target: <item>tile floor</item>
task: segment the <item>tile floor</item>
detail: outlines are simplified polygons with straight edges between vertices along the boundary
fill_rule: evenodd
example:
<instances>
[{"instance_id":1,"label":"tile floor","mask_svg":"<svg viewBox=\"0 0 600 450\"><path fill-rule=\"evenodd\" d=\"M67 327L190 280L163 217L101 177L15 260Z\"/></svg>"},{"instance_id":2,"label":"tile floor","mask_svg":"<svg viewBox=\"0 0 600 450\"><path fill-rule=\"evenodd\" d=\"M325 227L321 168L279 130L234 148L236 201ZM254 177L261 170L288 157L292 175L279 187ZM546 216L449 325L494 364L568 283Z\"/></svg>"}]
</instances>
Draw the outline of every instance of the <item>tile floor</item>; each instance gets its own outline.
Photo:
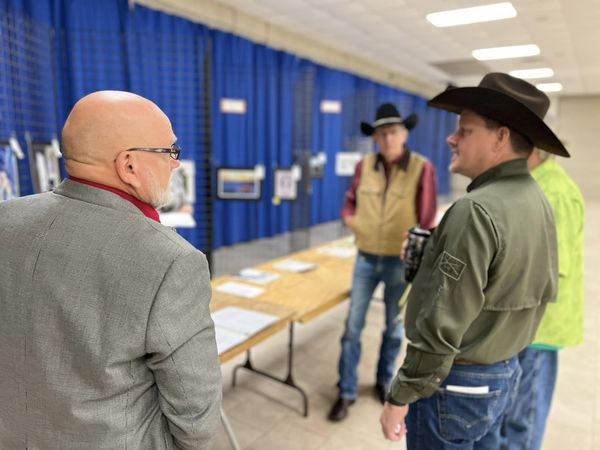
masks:
<instances>
[{"instance_id":1,"label":"tile floor","mask_svg":"<svg viewBox=\"0 0 600 450\"><path fill-rule=\"evenodd\" d=\"M337 366L340 338L346 313L347 301L305 325L296 326L294 373L297 383L305 389L309 397L309 416L305 419L301 414L301 396L294 390L243 370L238 372L238 385L232 389L231 378L233 367L245 359L241 356L223 365L224 389L224 409L235 431L242 448L256 450L354 450L405 449L405 442L395 443L385 441L381 435L378 422L381 406L372 393L376 360L383 321L383 304L375 298L372 304L363 336L363 356L360 367L360 396L346 420L340 423L327 422L326 415L336 396ZM600 276L594 274L600 263L600 202L587 204L586 236L586 341L578 347L561 352L559 379L543 450L585 450L600 449L600 388L596 388L595 382L600 383L600 304L595 302L600 295ZM287 334L284 330L252 351L253 361L257 366L280 376L285 375ZM310 236L311 245L341 236L342 232L338 224L319 227ZM277 257L286 246L269 241L266 247L273 249L262 256L263 260ZM223 450L231 448L224 431L221 430L214 449ZM217 253L215 267L221 274L228 273L224 263L220 263Z\"/></svg>"}]
</instances>

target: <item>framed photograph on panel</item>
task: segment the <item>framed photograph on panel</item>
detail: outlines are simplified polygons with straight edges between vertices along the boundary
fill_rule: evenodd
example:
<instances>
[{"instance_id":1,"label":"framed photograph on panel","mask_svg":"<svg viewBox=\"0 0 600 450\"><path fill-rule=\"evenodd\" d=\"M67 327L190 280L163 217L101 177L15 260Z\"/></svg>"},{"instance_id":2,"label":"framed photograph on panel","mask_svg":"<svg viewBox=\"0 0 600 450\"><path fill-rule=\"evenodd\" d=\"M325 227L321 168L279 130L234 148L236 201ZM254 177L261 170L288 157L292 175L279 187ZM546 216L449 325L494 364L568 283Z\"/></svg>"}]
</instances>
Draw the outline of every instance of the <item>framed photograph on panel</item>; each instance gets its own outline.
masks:
<instances>
[{"instance_id":1,"label":"framed photograph on panel","mask_svg":"<svg viewBox=\"0 0 600 450\"><path fill-rule=\"evenodd\" d=\"M261 187L260 176L254 168L217 168L217 198L222 199L255 200L260 199L261 193Z\"/></svg>"},{"instance_id":2,"label":"framed photograph on panel","mask_svg":"<svg viewBox=\"0 0 600 450\"><path fill-rule=\"evenodd\" d=\"M20 191L19 187L18 168L18 163L16 155L10 145L9 141L0 141L0 202L3 201L18 197Z\"/></svg>"},{"instance_id":3,"label":"framed photograph on panel","mask_svg":"<svg viewBox=\"0 0 600 450\"><path fill-rule=\"evenodd\" d=\"M274 174L274 196L279 198L281 200L295 200L297 197L297 180L292 169L275 169Z\"/></svg>"},{"instance_id":4,"label":"framed photograph on panel","mask_svg":"<svg viewBox=\"0 0 600 450\"><path fill-rule=\"evenodd\" d=\"M26 139L28 147L31 173L35 192L39 193L53 190L61 181L60 164L59 160L62 156L58 144L57 140L47 141L36 141L31 139L28 132L26 135Z\"/></svg>"},{"instance_id":5,"label":"framed photograph on panel","mask_svg":"<svg viewBox=\"0 0 600 450\"><path fill-rule=\"evenodd\" d=\"M193 216L194 209L194 205L196 201L195 190L195 162L192 160L180 160L180 166L172 172L170 187L171 195L170 201L159 209L161 223L166 226L181 228L196 228L196 222Z\"/></svg>"}]
</instances>

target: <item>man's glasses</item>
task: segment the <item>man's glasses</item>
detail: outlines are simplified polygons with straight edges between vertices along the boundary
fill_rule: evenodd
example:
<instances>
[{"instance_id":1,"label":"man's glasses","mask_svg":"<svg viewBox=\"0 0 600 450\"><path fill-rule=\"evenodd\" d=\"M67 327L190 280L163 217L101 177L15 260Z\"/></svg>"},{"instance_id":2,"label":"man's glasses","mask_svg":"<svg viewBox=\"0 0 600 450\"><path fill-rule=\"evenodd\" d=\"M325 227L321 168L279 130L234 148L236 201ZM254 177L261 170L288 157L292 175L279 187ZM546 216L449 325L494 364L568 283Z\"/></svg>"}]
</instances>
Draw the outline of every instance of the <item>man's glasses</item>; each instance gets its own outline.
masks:
<instances>
[{"instance_id":1,"label":"man's glasses","mask_svg":"<svg viewBox=\"0 0 600 450\"><path fill-rule=\"evenodd\" d=\"M170 148L130 148L125 151L140 151L156 153L169 153L170 157L176 160L180 158L181 148L177 144L173 144Z\"/></svg>"}]
</instances>

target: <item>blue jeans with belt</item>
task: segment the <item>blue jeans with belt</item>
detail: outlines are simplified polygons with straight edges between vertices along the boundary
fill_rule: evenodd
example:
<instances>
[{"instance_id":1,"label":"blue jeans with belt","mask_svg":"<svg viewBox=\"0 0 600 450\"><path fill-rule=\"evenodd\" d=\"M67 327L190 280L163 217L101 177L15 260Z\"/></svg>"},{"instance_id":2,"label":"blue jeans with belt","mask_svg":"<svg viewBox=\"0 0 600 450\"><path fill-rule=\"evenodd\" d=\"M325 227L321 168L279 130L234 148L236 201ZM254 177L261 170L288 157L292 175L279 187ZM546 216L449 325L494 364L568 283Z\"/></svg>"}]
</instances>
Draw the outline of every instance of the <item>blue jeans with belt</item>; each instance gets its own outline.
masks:
<instances>
[{"instance_id":1,"label":"blue jeans with belt","mask_svg":"<svg viewBox=\"0 0 600 450\"><path fill-rule=\"evenodd\" d=\"M398 303L406 287L404 280L404 265L398 256L380 256L359 252L355 263L352 286L349 312L346 322L344 334L341 341L342 350L339 365L339 397L347 399L356 399L358 386L357 368L361 354L361 334L364 327L367 311L374 291L379 282L384 282L385 323L380 350L376 378L377 383L385 385L389 384L394 374L396 361L400 348L404 330L402 323L398 318L399 310Z\"/></svg>"},{"instance_id":2,"label":"blue jeans with belt","mask_svg":"<svg viewBox=\"0 0 600 450\"><path fill-rule=\"evenodd\" d=\"M499 450L501 437L500 433L503 417L514 400L521 371L516 355L511 359L488 365L471 364L467 365L454 364L448 376L437 393L428 398L422 399L410 405L406 421L408 450Z\"/></svg>"},{"instance_id":3,"label":"blue jeans with belt","mask_svg":"<svg viewBox=\"0 0 600 450\"><path fill-rule=\"evenodd\" d=\"M548 416L556 383L558 364L558 351L541 349L528 347L520 352L518 356L520 365L523 372L519 385L517 397L513 405L506 414L502 431L503 437L502 450L537 450L541 449Z\"/></svg>"}]
</instances>

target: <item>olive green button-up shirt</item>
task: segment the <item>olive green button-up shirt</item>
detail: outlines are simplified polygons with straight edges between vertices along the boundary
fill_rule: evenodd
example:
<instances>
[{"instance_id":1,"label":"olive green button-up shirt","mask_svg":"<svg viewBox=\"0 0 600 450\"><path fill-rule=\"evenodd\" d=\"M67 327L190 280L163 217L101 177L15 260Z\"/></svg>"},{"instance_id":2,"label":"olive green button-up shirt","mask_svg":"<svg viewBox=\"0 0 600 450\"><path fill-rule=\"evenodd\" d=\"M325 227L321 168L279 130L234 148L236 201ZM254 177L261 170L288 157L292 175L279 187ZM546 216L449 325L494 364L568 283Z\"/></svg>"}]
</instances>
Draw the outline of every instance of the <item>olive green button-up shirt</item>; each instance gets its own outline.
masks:
<instances>
[{"instance_id":1,"label":"olive green button-up shirt","mask_svg":"<svg viewBox=\"0 0 600 450\"><path fill-rule=\"evenodd\" d=\"M547 303L556 299L558 274L556 232L551 207L541 190L529 173L525 159L517 159L497 165L474 179L467 189L468 193L453 204L428 242L420 269L415 279L408 300L405 322L408 341L407 356L392 384L388 400L395 404L407 404L432 395L447 376L456 358L482 364L490 364L512 357L532 341Z\"/></svg>"}]
</instances>

